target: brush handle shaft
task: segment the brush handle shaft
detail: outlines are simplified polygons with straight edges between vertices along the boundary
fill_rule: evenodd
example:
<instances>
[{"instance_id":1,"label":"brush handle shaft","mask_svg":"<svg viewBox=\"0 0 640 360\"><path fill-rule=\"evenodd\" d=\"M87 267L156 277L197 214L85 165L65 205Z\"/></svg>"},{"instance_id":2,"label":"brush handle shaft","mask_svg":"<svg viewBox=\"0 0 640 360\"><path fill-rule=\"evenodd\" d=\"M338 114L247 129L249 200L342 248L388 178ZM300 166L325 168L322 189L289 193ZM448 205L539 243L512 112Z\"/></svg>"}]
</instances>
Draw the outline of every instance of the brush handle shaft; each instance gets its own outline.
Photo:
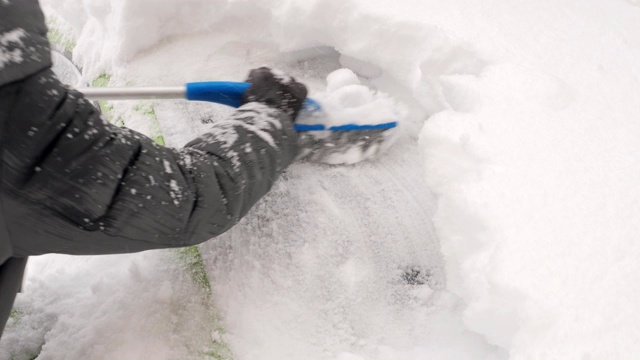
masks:
<instances>
[{"instance_id":1,"label":"brush handle shaft","mask_svg":"<svg viewBox=\"0 0 640 360\"><path fill-rule=\"evenodd\" d=\"M130 100L153 99L185 99L186 86L178 86L176 87L143 87L137 88L133 87L97 88L83 88L77 89L89 100Z\"/></svg>"},{"instance_id":2,"label":"brush handle shaft","mask_svg":"<svg viewBox=\"0 0 640 360\"><path fill-rule=\"evenodd\" d=\"M251 83L235 82L212 81L210 82L198 82L188 83L184 86L170 87L137 87L103 88L85 88L79 89L85 96L88 100L129 100L152 99L186 99L192 101L207 101L238 108L242 103L242 96L249 87Z\"/></svg>"},{"instance_id":3,"label":"brush handle shaft","mask_svg":"<svg viewBox=\"0 0 640 360\"><path fill-rule=\"evenodd\" d=\"M244 93L249 87L250 83L213 81L214 82L198 82L188 83L184 86L170 87L125 87L103 88L85 88L79 89L85 96L88 100L129 100L152 99L185 99L193 101L205 101L217 103L234 107L239 107L242 102L242 97Z\"/></svg>"},{"instance_id":4,"label":"brush handle shaft","mask_svg":"<svg viewBox=\"0 0 640 360\"><path fill-rule=\"evenodd\" d=\"M192 101L204 101L217 103L237 108L242 105L242 97L251 84L246 82L210 81L208 82L196 82L188 83L184 86L170 87L125 87L103 88L82 88L78 89L88 100L130 100L153 99L186 99ZM312 111L320 111L320 105L308 97L305 101L305 108Z\"/></svg>"},{"instance_id":5,"label":"brush handle shaft","mask_svg":"<svg viewBox=\"0 0 640 360\"><path fill-rule=\"evenodd\" d=\"M78 89L88 100L128 100L151 99L186 99L192 101L207 101L226 105L238 108L242 103L242 97L251 84L249 83L213 81L215 82L198 82L188 83L184 86L170 87L139 87L103 88L82 88ZM385 130L398 126L395 121L382 124L372 125L361 125L349 124L327 128L320 124L294 124L296 131L320 131L325 130L340 131ZM305 108L312 112L321 110L320 105L308 97L305 102Z\"/></svg>"}]
</instances>

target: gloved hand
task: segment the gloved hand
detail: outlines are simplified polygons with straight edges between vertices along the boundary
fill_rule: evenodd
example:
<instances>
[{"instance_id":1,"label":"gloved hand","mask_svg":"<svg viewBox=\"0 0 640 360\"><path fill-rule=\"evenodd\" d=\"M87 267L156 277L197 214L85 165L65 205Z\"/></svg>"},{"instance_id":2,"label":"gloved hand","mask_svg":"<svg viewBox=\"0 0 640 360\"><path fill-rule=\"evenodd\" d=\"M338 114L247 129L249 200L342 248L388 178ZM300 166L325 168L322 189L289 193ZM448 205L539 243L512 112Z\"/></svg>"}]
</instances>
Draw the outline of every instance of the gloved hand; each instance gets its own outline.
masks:
<instances>
[{"instance_id":1,"label":"gloved hand","mask_svg":"<svg viewBox=\"0 0 640 360\"><path fill-rule=\"evenodd\" d=\"M250 102L259 102L278 109L286 113L294 120L301 109L307 94L307 88L303 83L296 82L294 78L266 67L251 70L249 75L246 81L252 83L248 90L243 94L243 104Z\"/></svg>"}]
</instances>

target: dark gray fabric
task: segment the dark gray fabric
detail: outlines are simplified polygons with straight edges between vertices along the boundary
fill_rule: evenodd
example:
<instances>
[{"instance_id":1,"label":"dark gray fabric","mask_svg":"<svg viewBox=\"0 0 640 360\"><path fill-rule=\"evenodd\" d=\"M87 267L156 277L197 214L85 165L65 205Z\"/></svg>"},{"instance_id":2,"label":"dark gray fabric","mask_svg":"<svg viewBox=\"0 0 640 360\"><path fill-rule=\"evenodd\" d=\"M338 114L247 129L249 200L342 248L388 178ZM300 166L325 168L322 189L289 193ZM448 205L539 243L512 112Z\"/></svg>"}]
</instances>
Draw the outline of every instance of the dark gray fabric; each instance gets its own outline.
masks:
<instances>
[{"instance_id":1,"label":"dark gray fabric","mask_svg":"<svg viewBox=\"0 0 640 360\"><path fill-rule=\"evenodd\" d=\"M0 288L2 292L0 296L0 337L1 337L4 329L4 325L9 318L13 302L17 293L20 289L25 268L27 262L27 258L12 258L0 265Z\"/></svg>"},{"instance_id":2,"label":"dark gray fabric","mask_svg":"<svg viewBox=\"0 0 640 360\"><path fill-rule=\"evenodd\" d=\"M9 236L6 226L4 222L4 216L0 215L0 264L4 263L8 259L11 257L12 253L11 245L8 240ZM4 208L3 207L2 199L0 197L0 209ZM0 210L0 214L2 215L2 210ZM0 178L2 175L0 171Z\"/></svg>"},{"instance_id":3,"label":"dark gray fabric","mask_svg":"<svg viewBox=\"0 0 640 360\"><path fill-rule=\"evenodd\" d=\"M138 251L152 248L183 246L201 242L220 234L239 221L256 201L267 192L276 178L293 159L296 152L295 135L289 119L281 112L256 103L249 103L238 110L232 118L215 124L211 131L179 150L162 147L146 137L128 129L119 128L107 123L92 105L78 94L61 86L49 69L20 82L0 88L0 108L7 109L1 116L6 116L2 185L5 190L5 206L12 210L5 214L5 221L12 234L14 256L24 256L48 253L93 254Z\"/></svg>"},{"instance_id":4,"label":"dark gray fabric","mask_svg":"<svg viewBox=\"0 0 640 360\"><path fill-rule=\"evenodd\" d=\"M49 43L46 36L47 31L44 21L44 17L41 11L37 0L9 0L0 2L0 86L23 78L28 75L51 66Z\"/></svg>"},{"instance_id":5,"label":"dark gray fabric","mask_svg":"<svg viewBox=\"0 0 640 360\"><path fill-rule=\"evenodd\" d=\"M213 125L210 131L179 150L159 146L144 135L108 124L93 106L78 93L63 87L48 67L42 70L31 61L6 63L0 70L0 176L0 256L12 259L47 253L82 254L111 254L190 245L205 241L222 233L238 222L271 187L274 181L293 160L297 152L296 135L290 119L285 113L258 103L248 103L237 110L231 118ZM10 29L5 24L37 32L22 39L39 38L43 19L35 1L11 0L0 9L1 32ZM15 295L15 289L0 288L0 304L10 303ZM11 51L19 50L18 43L11 42ZM11 16L24 16L25 25L21 21ZM0 276L10 277L5 269Z\"/></svg>"}]
</instances>

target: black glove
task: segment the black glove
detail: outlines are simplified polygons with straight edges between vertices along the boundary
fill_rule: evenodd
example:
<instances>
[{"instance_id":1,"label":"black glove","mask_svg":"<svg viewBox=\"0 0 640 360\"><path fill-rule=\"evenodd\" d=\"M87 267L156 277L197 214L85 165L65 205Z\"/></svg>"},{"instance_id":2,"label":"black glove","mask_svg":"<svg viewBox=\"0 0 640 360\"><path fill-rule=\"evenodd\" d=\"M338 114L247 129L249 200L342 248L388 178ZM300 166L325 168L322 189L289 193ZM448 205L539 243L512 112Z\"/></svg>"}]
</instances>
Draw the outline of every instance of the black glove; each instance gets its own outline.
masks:
<instances>
[{"instance_id":1,"label":"black glove","mask_svg":"<svg viewBox=\"0 0 640 360\"><path fill-rule=\"evenodd\" d=\"M251 70L246 81L252 83L248 90L243 94L243 104L250 102L259 102L278 109L286 113L295 121L296 116L303 106L307 93L307 89L305 85L295 81L293 77L273 71L265 66L260 68Z\"/></svg>"}]
</instances>

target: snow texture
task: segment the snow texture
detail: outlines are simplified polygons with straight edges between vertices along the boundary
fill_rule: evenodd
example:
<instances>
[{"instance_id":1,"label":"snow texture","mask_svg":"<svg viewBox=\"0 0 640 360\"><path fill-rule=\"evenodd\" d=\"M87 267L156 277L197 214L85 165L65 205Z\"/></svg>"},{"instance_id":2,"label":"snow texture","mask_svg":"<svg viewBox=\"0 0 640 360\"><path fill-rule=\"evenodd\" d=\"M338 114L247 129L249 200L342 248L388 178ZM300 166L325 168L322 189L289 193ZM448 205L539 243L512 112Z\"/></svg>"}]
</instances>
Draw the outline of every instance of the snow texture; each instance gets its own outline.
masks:
<instances>
[{"instance_id":1,"label":"snow texture","mask_svg":"<svg viewBox=\"0 0 640 360\"><path fill-rule=\"evenodd\" d=\"M13 63L21 63L23 60L23 54L22 50L19 46L23 45L23 39L26 35L24 30L19 28L0 34L0 71L8 64Z\"/></svg>"},{"instance_id":2,"label":"snow texture","mask_svg":"<svg viewBox=\"0 0 640 360\"><path fill-rule=\"evenodd\" d=\"M328 118L317 121L313 115L309 120L303 117L298 121L313 123L321 123L328 127L347 124L375 125L394 121L401 123L406 115L404 108L388 95L382 92L373 90L362 84L357 75L351 69L343 68L331 72L327 77L327 84L326 91L314 94L314 99L318 101L322 109L321 113Z\"/></svg>"},{"instance_id":3,"label":"snow texture","mask_svg":"<svg viewBox=\"0 0 640 360\"><path fill-rule=\"evenodd\" d=\"M203 289L196 285L169 253L156 251L141 254L92 257L76 257L53 255L32 258L29 263L24 293L19 296L15 305L16 312L10 320L0 347L0 359L32 359L40 353L39 359L135 359L146 358L161 359L192 358L190 349L203 347L210 338L212 320L208 315Z\"/></svg>"},{"instance_id":4,"label":"snow texture","mask_svg":"<svg viewBox=\"0 0 640 360\"><path fill-rule=\"evenodd\" d=\"M109 70L116 84L178 85L187 81L244 78L249 68L270 64L307 83L313 93L326 90L325 76L346 67L359 76L336 72L328 82L343 89L346 103L359 104L368 99L356 81L375 87L407 105L407 122L395 147L380 160L347 168L296 164L244 221L225 235L202 246L217 305L224 318L227 339L237 359L491 359L584 358L632 359L640 352L640 306L640 241L640 157L638 149L640 104L640 9L636 1L565 0L472 2L464 0L398 0L391 6L385 0L311 1L142 1L108 0L98 2L49 0L43 1L79 30L75 57L91 77ZM164 340L168 333L135 332L135 324L154 316L127 302L103 304L117 314L127 314L128 324L101 325L91 320L95 302L87 301L73 277L83 275L95 282L108 267L99 260L89 260L81 275L69 269L53 275L43 263L69 260L44 258L31 261L29 282L18 303L32 315L49 314L49 327L9 327L7 337L47 338L41 357L52 358L62 351L87 353L113 332L131 331L126 343L108 342L121 358L135 358L140 350L129 343ZM156 111L168 144L179 146L207 130L207 122L226 116L230 110L206 105L159 104ZM149 309L162 303L162 297L148 296L148 288L125 276L104 284L113 296L143 298ZM44 291L49 276L70 292L72 305ZM197 329L172 332L178 344L201 334ZM155 269L153 255L130 255L148 269ZM207 121L187 123L177 119L207 113ZM2 340L2 348L27 349L31 346ZM194 316L186 302L186 316Z\"/></svg>"}]
</instances>

